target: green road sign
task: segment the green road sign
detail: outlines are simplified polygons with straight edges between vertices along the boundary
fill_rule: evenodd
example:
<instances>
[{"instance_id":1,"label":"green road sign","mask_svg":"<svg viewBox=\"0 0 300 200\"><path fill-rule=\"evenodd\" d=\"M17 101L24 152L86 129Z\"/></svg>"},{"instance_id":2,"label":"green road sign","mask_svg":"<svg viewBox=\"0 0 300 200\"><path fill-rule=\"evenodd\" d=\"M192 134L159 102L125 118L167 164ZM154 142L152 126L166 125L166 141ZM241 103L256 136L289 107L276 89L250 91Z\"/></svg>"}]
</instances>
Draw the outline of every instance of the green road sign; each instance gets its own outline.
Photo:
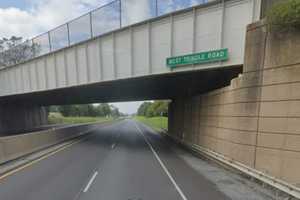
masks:
<instances>
[{"instance_id":1,"label":"green road sign","mask_svg":"<svg viewBox=\"0 0 300 200\"><path fill-rule=\"evenodd\" d=\"M209 63L211 62L224 61L228 60L228 49L221 49L219 50L215 50L211 51L203 52L192 54L174 57L167 58L167 66L171 68L173 68L179 66L195 64Z\"/></svg>"}]
</instances>

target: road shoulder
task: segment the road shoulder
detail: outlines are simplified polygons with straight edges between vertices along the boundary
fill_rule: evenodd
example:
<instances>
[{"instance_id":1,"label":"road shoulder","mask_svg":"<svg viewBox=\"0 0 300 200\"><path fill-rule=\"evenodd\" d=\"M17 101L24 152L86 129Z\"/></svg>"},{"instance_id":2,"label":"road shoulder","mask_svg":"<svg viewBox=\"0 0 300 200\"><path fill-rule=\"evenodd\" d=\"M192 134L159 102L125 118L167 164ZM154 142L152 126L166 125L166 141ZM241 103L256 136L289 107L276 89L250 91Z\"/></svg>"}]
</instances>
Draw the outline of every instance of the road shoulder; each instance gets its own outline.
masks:
<instances>
[{"instance_id":1,"label":"road shoulder","mask_svg":"<svg viewBox=\"0 0 300 200\"><path fill-rule=\"evenodd\" d=\"M271 200L276 199L275 193L271 190L263 187L255 182L240 174L222 167L219 165L202 157L203 156L193 154L193 153L185 148L181 145L176 143L170 139L162 133L158 133L150 127L144 124L139 123L147 132L151 142L155 143L157 137L162 137L164 142L168 147L172 151L189 166L195 171L206 179L210 182L215 185L216 188L230 199L235 200L245 199L246 196L250 200ZM161 155L162 150L158 147L158 151ZM168 159L166 156L163 158Z\"/></svg>"}]
</instances>

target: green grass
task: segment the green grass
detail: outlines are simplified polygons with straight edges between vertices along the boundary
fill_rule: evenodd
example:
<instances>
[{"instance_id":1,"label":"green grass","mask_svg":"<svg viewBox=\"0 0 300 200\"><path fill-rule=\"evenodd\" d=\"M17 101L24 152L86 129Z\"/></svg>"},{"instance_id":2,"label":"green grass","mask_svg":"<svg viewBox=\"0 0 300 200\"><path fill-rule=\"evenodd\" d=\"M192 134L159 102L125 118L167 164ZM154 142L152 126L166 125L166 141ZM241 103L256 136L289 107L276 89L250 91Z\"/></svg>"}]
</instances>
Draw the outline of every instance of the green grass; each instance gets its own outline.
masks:
<instances>
[{"instance_id":1,"label":"green grass","mask_svg":"<svg viewBox=\"0 0 300 200\"><path fill-rule=\"evenodd\" d=\"M98 117L65 117L60 114L61 113L50 113L48 119L49 124L73 124L86 123L101 122L106 121L113 120L112 118Z\"/></svg>"},{"instance_id":2,"label":"green grass","mask_svg":"<svg viewBox=\"0 0 300 200\"><path fill-rule=\"evenodd\" d=\"M141 122L149 126L155 130L161 132L159 131L166 130L168 129L168 118L166 117L155 117L149 118L141 116L136 116L135 118L136 120Z\"/></svg>"}]
</instances>

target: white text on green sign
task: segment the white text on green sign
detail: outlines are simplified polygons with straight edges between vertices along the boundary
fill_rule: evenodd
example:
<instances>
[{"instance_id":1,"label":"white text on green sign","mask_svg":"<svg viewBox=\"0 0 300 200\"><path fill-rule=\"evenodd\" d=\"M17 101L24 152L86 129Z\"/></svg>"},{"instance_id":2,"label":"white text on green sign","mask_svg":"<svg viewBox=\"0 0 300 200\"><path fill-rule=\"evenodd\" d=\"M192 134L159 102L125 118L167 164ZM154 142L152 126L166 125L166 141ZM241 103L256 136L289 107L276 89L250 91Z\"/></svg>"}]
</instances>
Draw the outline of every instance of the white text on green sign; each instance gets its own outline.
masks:
<instances>
[{"instance_id":1,"label":"white text on green sign","mask_svg":"<svg viewBox=\"0 0 300 200\"><path fill-rule=\"evenodd\" d=\"M228 49L222 49L220 50L215 50L211 51L203 52L192 54L182 56L174 57L167 58L167 66L171 67L172 68L178 66L194 64L198 64L207 63L211 62L224 61L228 60Z\"/></svg>"}]
</instances>

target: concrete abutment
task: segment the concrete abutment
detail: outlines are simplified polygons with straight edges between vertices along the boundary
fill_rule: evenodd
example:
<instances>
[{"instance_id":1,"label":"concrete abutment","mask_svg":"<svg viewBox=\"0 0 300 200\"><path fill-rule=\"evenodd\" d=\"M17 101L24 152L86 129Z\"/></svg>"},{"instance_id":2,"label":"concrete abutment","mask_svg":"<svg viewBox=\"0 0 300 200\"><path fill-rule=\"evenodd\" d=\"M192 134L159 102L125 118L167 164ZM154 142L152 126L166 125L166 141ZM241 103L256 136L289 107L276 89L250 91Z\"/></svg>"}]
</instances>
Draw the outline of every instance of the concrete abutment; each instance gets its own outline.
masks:
<instances>
[{"instance_id":1,"label":"concrete abutment","mask_svg":"<svg viewBox=\"0 0 300 200\"><path fill-rule=\"evenodd\" d=\"M299 31L295 30L278 33L270 33L264 21L253 24L249 25L247 31L245 58L243 74L232 80L229 86L196 96L175 98L170 106L169 128L171 136L190 144L194 144L222 155L229 159L259 171L297 187L300 187L300 175L299 171L300 159L300 63L299 51L300 47Z\"/></svg>"}]
</instances>

